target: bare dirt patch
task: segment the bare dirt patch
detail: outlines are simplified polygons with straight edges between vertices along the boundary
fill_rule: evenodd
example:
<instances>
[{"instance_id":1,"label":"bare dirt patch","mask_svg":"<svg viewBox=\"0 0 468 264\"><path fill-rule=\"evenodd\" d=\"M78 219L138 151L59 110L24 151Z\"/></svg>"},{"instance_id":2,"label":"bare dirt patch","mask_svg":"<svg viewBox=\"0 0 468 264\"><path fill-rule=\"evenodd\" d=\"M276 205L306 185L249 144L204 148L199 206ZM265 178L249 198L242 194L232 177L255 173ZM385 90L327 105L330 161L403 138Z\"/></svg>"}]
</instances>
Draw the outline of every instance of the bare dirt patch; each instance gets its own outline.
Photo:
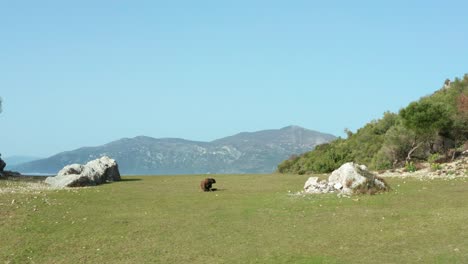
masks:
<instances>
[{"instance_id":1,"label":"bare dirt patch","mask_svg":"<svg viewBox=\"0 0 468 264\"><path fill-rule=\"evenodd\" d=\"M468 177L468 156L464 156L452 162L440 164L439 165L438 169L431 168L431 164L427 163L420 163L423 168L414 172L405 172L404 168L392 170L389 170L379 174L379 176L384 177L411 177L423 179L452 179L459 178Z\"/></svg>"}]
</instances>

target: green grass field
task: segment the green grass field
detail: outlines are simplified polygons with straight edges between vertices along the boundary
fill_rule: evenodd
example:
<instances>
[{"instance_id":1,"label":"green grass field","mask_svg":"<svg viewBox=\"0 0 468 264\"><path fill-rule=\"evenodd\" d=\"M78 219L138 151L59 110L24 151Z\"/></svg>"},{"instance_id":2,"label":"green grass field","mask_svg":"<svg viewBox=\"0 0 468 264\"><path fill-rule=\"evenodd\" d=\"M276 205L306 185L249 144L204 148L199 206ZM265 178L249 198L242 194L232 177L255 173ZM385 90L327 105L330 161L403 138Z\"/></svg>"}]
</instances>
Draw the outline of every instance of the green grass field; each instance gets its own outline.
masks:
<instances>
[{"instance_id":1,"label":"green grass field","mask_svg":"<svg viewBox=\"0 0 468 264\"><path fill-rule=\"evenodd\" d=\"M9 191L15 183L0 181L0 222L0 260L4 263L418 263L468 263L468 179L421 181L414 179L401 179L391 178L387 180L393 188L393 192L372 196L357 196L350 198L338 198L336 194L299 196L290 194L301 190L308 176L288 175L216 175L216 192L204 193L199 188L199 183L205 176L191 176L125 177L123 181L89 188L66 190L45 190L30 192Z\"/></svg>"}]
</instances>

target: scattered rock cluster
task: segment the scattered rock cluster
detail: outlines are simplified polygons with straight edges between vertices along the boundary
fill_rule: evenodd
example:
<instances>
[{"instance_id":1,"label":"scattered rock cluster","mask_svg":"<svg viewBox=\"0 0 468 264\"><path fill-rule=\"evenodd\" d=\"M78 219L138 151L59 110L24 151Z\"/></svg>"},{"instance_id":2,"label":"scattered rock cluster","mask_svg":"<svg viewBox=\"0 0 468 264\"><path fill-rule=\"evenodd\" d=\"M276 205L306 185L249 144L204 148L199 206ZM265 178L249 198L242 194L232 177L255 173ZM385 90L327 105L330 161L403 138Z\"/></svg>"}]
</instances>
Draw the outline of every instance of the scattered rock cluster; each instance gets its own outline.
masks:
<instances>
[{"instance_id":1,"label":"scattered rock cluster","mask_svg":"<svg viewBox=\"0 0 468 264\"><path fill-rule=\"evenodd\" d=\"M73 164L65 166L56 176L47 178L45 182L55 188L74 187L89 186L98 185L106 182L121 181L120 173L116 161L106 156L101 157L101 158L91 161L84 165L78 164Z\"/></svg>"},{"instance_id":2,"label":"scattered rock cluster","mask_svg":"<svg viewBox=\"0 0 468 264\"><path fill-rule=\"evenodd\" d=\"M459 158L452 162L439 164L439 168L435 169L431 168L431 164L427 163L421 164L423 168L414 172L408 172L404 170L404 168L393 170L385 171L378 176L387 177L411 177L423 179L452 179L462 177L468 177L468 152L465 151Z\"/></svg>"},{"instance_id":3,"label":"scattered rock cluster","mask_svg":"<svg viewBox=\"0 0 468 264\"><path fill-rule=\"evenodd\" d=\"M388 191L390 188L385 181L374 174L368 171L366 166L351 162L343 164L339 169L332 172L328 179L319 181L319 177L310 177L306 182L304 186L304 193L309 193L313 194L337 192L341 194L349 195L355 193L366 193L373 194L379 192Z\"/></svg>"},{"instance_id":4,"label":"scattered rock cluster","mask_svg":"<svg viewBox=\"0 0 468 264\"><path fill-rule=\"evenodd\" d=\"M328 180L319 180L319 177L310 177L306 182L304 185L304 192L313 194L324 193L335 192L335 190L340 188L334 188L333 183L326 181Z\"/></svg>"},{"instance_id":5,"label":"scattered rock cluster","mask_svg":"<svg viewBox=\"0 0 468 264\"><path fill-rule=\"evenodd\" d=\"M468 173L468 157L464 157L453 162L441 165L441 169L431 172L431 175L435 175L439 176L444 175L448 175L448 176L452 175L456 177L466 177L468 176L467 171Z\"/></svg>"}]
</instances>

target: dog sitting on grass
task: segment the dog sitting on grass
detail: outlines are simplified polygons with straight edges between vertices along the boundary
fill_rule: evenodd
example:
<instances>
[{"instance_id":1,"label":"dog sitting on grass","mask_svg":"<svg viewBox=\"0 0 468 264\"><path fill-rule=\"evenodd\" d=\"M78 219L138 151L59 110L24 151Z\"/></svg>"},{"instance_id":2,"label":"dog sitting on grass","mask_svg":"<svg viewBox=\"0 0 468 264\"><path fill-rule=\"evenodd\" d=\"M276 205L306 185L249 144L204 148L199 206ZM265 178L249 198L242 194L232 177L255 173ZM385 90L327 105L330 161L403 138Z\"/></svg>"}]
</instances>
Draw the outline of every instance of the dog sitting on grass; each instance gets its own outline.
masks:
<instances>
[{"instance_id":1,"label":"dog sitting on grass","mask_svg":"<svg viewBox=\"0 0 468 264\"><path fill-rule=\"evenodd\" d=\"M212 178L207 178L202 181L201 181L200 185L201 189L205 192L214 191L217 189L213 189L212 186L213 183L216 183L216 180Z\"/></svg>"}]
</instances>

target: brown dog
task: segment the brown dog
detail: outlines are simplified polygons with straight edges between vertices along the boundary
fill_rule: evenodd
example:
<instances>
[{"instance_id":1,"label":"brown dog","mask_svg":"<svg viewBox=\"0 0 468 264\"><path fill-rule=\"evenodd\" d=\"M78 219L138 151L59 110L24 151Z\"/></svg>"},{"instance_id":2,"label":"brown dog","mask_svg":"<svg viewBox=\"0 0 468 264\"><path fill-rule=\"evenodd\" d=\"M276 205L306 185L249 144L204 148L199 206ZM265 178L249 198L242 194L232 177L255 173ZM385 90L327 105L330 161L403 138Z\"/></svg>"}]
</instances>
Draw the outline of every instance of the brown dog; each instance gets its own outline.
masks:
<instances>
[{"instance_id":1,"label":"brown dog","mask_svg":"<svg viewBox=\"0 0 468 264\"><path fill-rule=\"evenodd\" d=\"M216 180L212 178L206 178L205 180L201 181L200 185L201 189L205 192L208 192L212 190L212 184L217 182L216 181Z\"/></svg>"}]
</instances>

